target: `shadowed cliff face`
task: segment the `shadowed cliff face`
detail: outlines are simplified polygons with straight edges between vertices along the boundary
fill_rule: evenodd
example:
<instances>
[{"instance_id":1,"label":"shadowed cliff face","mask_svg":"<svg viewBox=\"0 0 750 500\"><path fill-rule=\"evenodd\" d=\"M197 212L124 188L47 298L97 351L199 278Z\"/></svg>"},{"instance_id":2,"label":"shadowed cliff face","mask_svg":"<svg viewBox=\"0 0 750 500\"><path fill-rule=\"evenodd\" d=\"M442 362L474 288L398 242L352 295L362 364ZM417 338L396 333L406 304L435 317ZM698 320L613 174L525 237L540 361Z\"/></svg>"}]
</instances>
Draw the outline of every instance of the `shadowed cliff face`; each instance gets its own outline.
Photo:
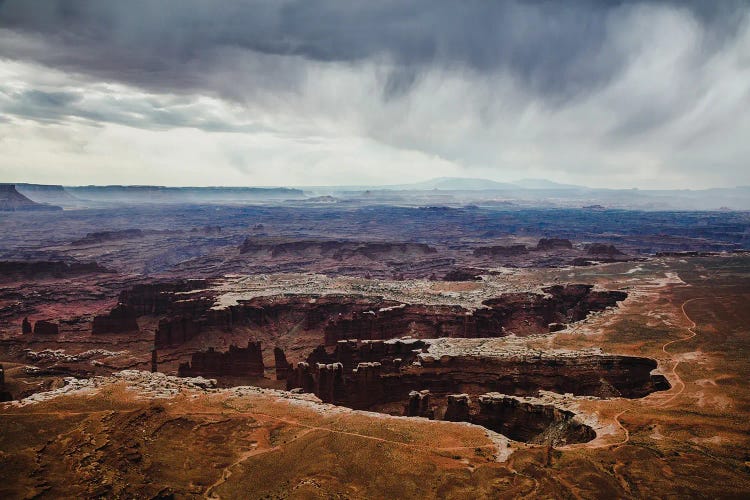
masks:
<instances>
[{"instance_id":1,"label":"shadowed cliff face","mask_svg":"<svg viewBox=\"0 0 750 500\"><path fill-rule=\"evenodd\" d=\"M616 396L634 398L668 387L663 377L650 375L657 364L651 359L580 352L543 355L530 352L517 352L502 356L458 355L436 357L429 352L431 338L484 338L547 333L587 317L591 313L615 306L628 295L619 291L596 291L591 284L553 285L539 292L509 293L482 301L481 307L471 309L455 305L409 304L376 296L348 295L285 295L259 296L224 307L217 306L218 289L208 280L187 280L133 286L120 294L118 304L108 313L94 317L93 334L138 332L139 317L155 327L154 345L171 359L193 352L189 362L179 363L179 375L230 378L264 377L263 339L269 350L278 340L302 346L288 363L285 351L275 347L276 379L285 381L288 388L316 394L322 401L357 409L476 423L523 441L556 444L593 440L595 432L577 420L574 413L534 399L543 391L608 398ZM214 348L194 350L218 333L243 334L249 331L256 337L246 348L231 345L228 350Z\"/></svg>"},{"instance_id":2,"label":"shadowed cliff face","mask_svg":"<svg viewBox=\"0 0 750 500\"><path fill-rule=\"evenodd\" d=\"M227 352L219 352L210 347L207 351L202 351L192 354L191 362L179 364L178 375L182 377L200 376L207 377L221 377L225 376L244 377L262 377L264 373L264 367L262 355L261 343L249 341L247 347L243 348L231 345Z\"/></svg>"},{"instance_id":3,"label":"shadowed cliff face","mask_svg":"<svg viewBox=\"0 0 750 500\"><path fill-rule=\"evenodd\" d=\"M289 258L287 259L303 258L308 259L312 258L321 259L345 260L356 257L361 257L373 260L389 258L402 258L428 255L437 253L436 249L425 244L401 242L383 242L324 240L284 240L247 238L240 247L240 254L250 254L258 257Z\"/></svg>"},{"instance_id":4,"label":"shadowed cliff face","mask_svg":"<svg viewBox=\"0 0 750 500\"><path fill-rule=\"evenodd\" d=\"M463 421L479 424L517 440L555 445L589 441L596 436L594 430L574 419L574 413L536 399L541 390L579 396L640 398L656 391L669 389L670 385L663 376L651 374L657 365L653 359L630 356L608 355L590 351L567 351L545 354L536 351L518 350L495 356L468 355L435 357L429 353L429 341L415 340L384 341L340 341L330 355L322 345L313 351L306 362L297 363L293 369L282 367L287 377L287 389L315 393L322 401L358 409L363 409L398 415L417 416L440 420Z\"/></svg>"},{"instance_id":5,"label":"shadowed cliff face","mask_svg":"<svg viewBox=\"0 0 750 500\"><path fill-rule=\"evenodd\" d=\"M596 433L576 419L574 413L534 399L541 390L605 398L617 396L635 398L669 386L662 377L650 375L657 363L650 359L579 352L548 355L524 352L500 356L463 355L435 357L429 353L429 338L482 338L545 333L586 318L590 313L615 306L628 295L618 291L595 291L591 285L582 284L549 286L540 293L510 293L482 301L482 306L474 309L448 305L409 304L380 297L349 295L281 295L256 297L225 307L216 307L216 293L209 282L199 280L136 286L120 294L120 304L106 317L106 321L129 320L123 312L159 318L154 346L172 352L218 332L253 332L256 336L275 343L286 336L292 343L304 338L319 345L306 351L303 362L289 363L284 349L274 348L276 379L285 381L286 387L316 394L323 402L386 413L477 423L521 441L555 444L591 441ZM178 371L181 376L234 377L263 376L263 353L260 342L254 341L245 348L230 347L225 353L215 349L193 353L190 363L181 363ZM409 340L390 340L409 335ZM291 360L300 360L298 351Z\"/></svg>"},{"instance_id":6,"label":"shadowed cliff face","mask_svg":"<svg viewBox=\"0 0 750 500\"><path fill-rule=\"evenodd\" d=\"M573 412L563 410L552 405L526 401L517 398L495 393L482 395L478 399L478 410L470 410L469 416L466 420L500 433L514 440L537 444L546 444L554 446L592 441L596 436L595 431L589 426L577 420ZM461 399L454 397L453 407Z\"/></svg>"},{"instance_id":7,"label":"shadowed cliff face","mask_svg":"<svg viewBox=\"0 0 750 500\"><path fill-rule=\"evenodd\" d=\"M49 261L0 261L0 282L19 280L32 280L41 279L74 277L92 274L105 273L113 273L111 271L94 262L77 262Z\"/></svg>"},{"instance_id":8,"label":"shadowed cliff face","mask_svg":"<svg viewBox=\"0 0 750 500\"><path fill-rule=\"evenodd\" d=\"M493 376L503 378L502 374L479 373L487 360L473 359L469 363L474 365L474 373L463 373L460 377L447 378L416 375L399 368L400 359L395 363L361 362L347 375L341 363L298 363L287 379L287 388L313 393L323 401L356 409L363 409L395 415L421 417L438 420L461 421L474 423L503 434L515 440L543 444L557 445L590 441L596 437L595 431L577 419L575 413L559 408L554 404L531 397L523 398L491 391ZM513 364L507 364L505 376L511 378L526 375ZM561 390L553 383L554 377L546 388L555 391ZM536 366L535 370L544 371L544 367ZM557 369L557 375L566 373ZM592 375L601 376L601 372Z\"/></svg>"},{"instance_id":9,"label":"shadowed cliff face","mask_svg":"<svg viewBox=\"0 0 750 500\"><path fill-rule=\"evenodd\" d=\"M444 355L438 358L430 353L427 342L416 340L395 340L391 341L341 341L330 355L322 346L313 351L306 361L297 365L287 380L287 388L301 387L310 392L333 394L331 402L341 401L362 409L382 403L405 398L409 391L427 389L434 393L468 393L499 392L510 395L535 396L541 390L585 396L640 398L655 391L669 389L669 384L662 375L651 375L657 366L656 361L650 358L605 354L589 351L567 351L544 353L523 349L492 355ZM358 369L364 369L375 376L366 380L378 384L377 392L360 391L358 384L364 379ZM336 365L337 381L332 387L321 386L320 377L328 377L323 372Z\"/></svg>"},{"instance_id":10,"label":"shadowed cliff face","mask_svg":"<svg viewBox=\"0 0 750 500\"><path fill-rule=\"evenodd\" d=\"M17 191L15 185L11 184L0 184L0 212L6 211L10 212L15 211L52 211L61 210L62 207L38 203L30 199Z\"/></svg>"},{"instance_id":11,"label":"shadowed cliff face","mask_svg":"<svg viewBox=\"0 0 750 500\"><path fill-rule=\"evenodd\" d=\"M339 340L384 340L407 336L426 339L444 337L476 338L499 337L511 334L522 336L549 332L563 325L584 319L591 313L614 306L628 296L624 291L594 291L591 285L557 285L543 289L544 293L509 293L483 302L482 308L468 309L460 306L408 304L376 297L344 295L281 295L253 298L228 307L215 307L215 292L200 290L207 285L205 281L199 281L137 286L121 294L120 302L139 315L157 315L161 317L155 338L156 348L179 345L211 329L229 331L239 328L250 328L277 335L286 335L290 330L320 339L319 343L334 347Z\"/></svg>"}]
</instances>

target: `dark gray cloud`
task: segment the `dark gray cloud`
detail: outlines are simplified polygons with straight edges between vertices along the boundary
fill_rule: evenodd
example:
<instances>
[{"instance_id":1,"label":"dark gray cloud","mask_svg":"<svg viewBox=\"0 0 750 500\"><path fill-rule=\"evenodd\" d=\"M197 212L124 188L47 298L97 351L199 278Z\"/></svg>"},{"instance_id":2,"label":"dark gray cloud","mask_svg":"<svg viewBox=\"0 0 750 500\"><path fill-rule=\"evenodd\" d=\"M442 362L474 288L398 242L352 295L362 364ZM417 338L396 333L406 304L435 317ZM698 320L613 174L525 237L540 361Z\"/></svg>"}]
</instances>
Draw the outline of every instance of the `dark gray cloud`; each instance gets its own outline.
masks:
<instances>
[{"instance_id":1,"label":"dark gray cloud","mask_svg":"<svg viewBox=\"0 0 750 500\"><path fill-rule=\"evenodd\" d=\"M110 123L151 130L167 130L179 127L195 128L210 132L253 133L262 132L274 132L269 128L250 123L240 123L228 120L226 116L211 115L191 108L187 99L178 99L162 100L152 96L145 99L141 97L131 98L101 94L91 100L82 90L48 91L34 89L15 92L5 91L0 83L0 108L5 114L51 124L61 124L71 118L84 120L91 125Z\"/></svg>"},{"instance_id":2,"label":"dark gray cloud","mask_svg":"<svg viewBox=\"0 0 750 500\"><path fill-rule=\"evenodd\" d=\"M197 182L205 169L199 158L206 155L227 171L268 172L270 184L282 184L290 171L302 182L319 185L319 176L356 183L368 178L387 184L386 163L397 176L409 169L416 179L433 175L485 175L503 180L538 175L565 182L584 182L695 186L750 183L748 137L750 125L750 0L529 0L523 1L363 0L0 0L0 126L27 165L50 160L75 137L82 147L69 152L69 164L100 165L92 150L113 162L109 149L117 146L122 166L149 160L175 170L191 165ZM239 132L229 138L210 132Z\"/></svg>"},{"instance_id":3,"label":"dark gray cloud","mask_svg":"<svg viewBox=\"0 0 750 500\"><path fill-rule=\"evenodd\" d=\"M629 54L608 46L608 32L626 10L643 3L665 5L689 11L712 35L705 42L706 51L719 50L737 29L738 12L749 5L741 0L704 1L640 2L590 0L558 1L490 1L388 0L384 1L238 0L217 3L198 0L4 0L0 5L0 27L39 37L39 46L21 46L5 43L0 53L7 57L30 58L48 65L153 88L178 90L201 88L240 98L238 91L207 84L206 72L219 71L229 51L247 51L274 56L295 56L320 62L353 62L388 57L398 68L384 81L383 94L386 98L401 95L408 90L424 67L441 66L461 67L482 73L506 71L516 76L525 86L551 101L573 97L609 82L628 61ZM262 67L277 77L270 84L293 89L301 75L279 76L289 68Z\"/></svg>"}]
</instances>

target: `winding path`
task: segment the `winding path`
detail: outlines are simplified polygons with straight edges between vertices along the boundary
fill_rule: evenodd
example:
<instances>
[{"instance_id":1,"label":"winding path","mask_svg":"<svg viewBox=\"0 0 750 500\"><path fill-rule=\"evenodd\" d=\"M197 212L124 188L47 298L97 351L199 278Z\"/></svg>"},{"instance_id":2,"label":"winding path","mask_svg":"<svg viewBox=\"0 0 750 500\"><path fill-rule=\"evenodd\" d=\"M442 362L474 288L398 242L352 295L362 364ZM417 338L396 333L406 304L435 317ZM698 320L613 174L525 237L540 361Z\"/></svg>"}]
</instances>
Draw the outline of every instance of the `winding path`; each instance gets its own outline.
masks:
<instances>
[{"instance_id":1,"label":"winding path","mask_svg":"<svg viewBox=\"0 0 750 500\"><path fill-rule=\"evenodd\" d=\"M686 341L693 338L698 334L695 330L697 326L696 322L689 317L685 310L685 306L690 302L706 298L707 297L697 297L685 301L681 306L681 311L683 315L692 325L686 329L691 334L688 336L673 340L666 343L662 346L662 351L669 356L671 354L667 351L667 347L673 344ZM672 401L682 393L686 387L684 382L676 371L681 361L677 359L672 368L672 375L676 380L680 387L678 391L672 395L668 400L662 402L657 406L664 406Z\"/></svg>"},{"instance_id":2,"label":"winding path","mask_svg":"<svg viewBox=\"0 0 750 500\"><path fill-rule=\"evenodd\" d=\"M698 334L695 330L697 326L696 322L690 318L684 307L691 302L708 298L709 297L694 297L683 302L680 307L682 314L693 326L684 328L689 332L688 336L683 337L669 341L662 345L662 350L666 355L674 357L667 351L667 347L679 342L684 342L693 338ZM675 387L679 386L679 390L675 393L671 394L669 398L654 405L658 407L662 407L667 405L683 393L686 385L679 375L676 370L680 363L680 360L676 360L672 368L671 373L676 381ZM614 418L615 423L622 429L625 435L623 440L612 445L603 445L618 447L628 443L630 439L630 435L628 429L623 426L620 419L624 414L636 409L632 407L617 414Z\"/></svg>"}]
</instances>

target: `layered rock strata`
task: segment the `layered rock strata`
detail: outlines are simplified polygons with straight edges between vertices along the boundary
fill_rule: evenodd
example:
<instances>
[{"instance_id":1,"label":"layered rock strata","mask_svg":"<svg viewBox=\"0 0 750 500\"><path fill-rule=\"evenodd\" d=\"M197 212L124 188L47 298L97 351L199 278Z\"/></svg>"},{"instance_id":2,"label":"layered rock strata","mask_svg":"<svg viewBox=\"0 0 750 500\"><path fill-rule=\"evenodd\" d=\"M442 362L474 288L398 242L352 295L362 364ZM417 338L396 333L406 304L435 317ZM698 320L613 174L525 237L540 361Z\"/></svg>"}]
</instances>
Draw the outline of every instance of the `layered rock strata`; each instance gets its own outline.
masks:
<instances>
[{"instance_id":1,"label":"layered rock strata","mask_svg":"<svg viewBox=\"0 0 750 500\"><path fill-rule=\"evenodd\" d=\"M33 333L36 335L57 335L59 332L59 328L58 324L51 321L45 320L37 320L34 326Z\"/></svg>"},{"instance_id":2,"label":"layered rock strata","mask_svg":"<svg viewBox=\"0 0 750 500\"><path fill-rule=\"evenodd\" d=\"M276 380L287 380L291 367L287 359L283 350L279 347L274 347L274 358L275 364Z\"/></svg>"},{"instance_id":3,"label":"layered rock strata","mask_svg":"<svg viewBox=\"0 0 750 500\"><path fill-rule=\"evenodd\" d=\"M415 255L420 256L436 254L437 250L430 246L422 243L404 242L381 242L317 239L308 239L290 240L267 238L247 238L240 247L240 253L258 255L276 259L281 258L297 258L301 257L307 259L311 257L329 259L340 261L360 257L370 260L377 260L385 258L401 258Z\"/></svg>"},{"instance_id":4,"label":"layered rock strata","mask_svg":"<svg viewBox=\"0 0 750 500\"><path fill-rule=\"evenodd\" d=\"M178 375L182 377L220 377L224 376L235 377L262 377L264 373L261 342L249 341L246 349L231 345L227 352L219 352L212 348L192 354L191 362L179 364Z\"/></svg>"},{"instance_id":5,"label":"layered rock strata","mask_svg":"<svg viewBox=\"0 0 750 500\"><path fill-rule=\"evenodd\" d=\"M98 315L94 317L92 325L92 334L120 333L138 331L137 315L133 308L124 304L119 304L106 315Z\"/></svg>"},{"instance_id":6,"label":"layered rock strata","mask_svg":"<svg viewBox=\"0 0 750 500\"><path fill-rule=\"evenodd\" d=\"M136 315L162 315L155 337L156 348L179 345L195 337L208 327L230 332L234 327L248 327L282 335L293 328L319 335L326 346L333 346L340 340L372 340L411 336L417 338L459 337L466 338L502 337L509 334L524 335L549 332L551 323L566 324L582 320L589 314L615 305L628 296L624 291L594 291L591 285L558 285L544 288L542 293L509 293L483 302L481 308L469 309L460 306L442 305L408 304L376 297L341 295L282 295L251 298L226 307L215 307L215 297L209 293L204 294L193 291L200 288L200 282L140 286L121 293L120 302L133 310Z\"/></svg>"},{"instance_id":7,"label":"layered rock strata","mask_svg":"<svg viewBox=\"0 0 750 500\"><path fill-rule=\"evenodd\" d=\"M418 353L412 363L406 363L403 358L386 357L378 361L360 361L350 372L342 362L319 362L320 356L316 350L308 362L298 363L287 380L287 389L301 388L307 392L315 392L317 396L333 395L331 402L365 410L376 405L408 400L410 391L428 390L434 395L446 395L450 393L465 393L474 395L491 392L522 396L535 396L541 390L585 396L638 398L670 387L664 376L650 373L658 366L653 359L627 356L580 353L545 354L534 352L504 356L443 356L437 359L428 353ZM336 364L336 376L320 374Z\"/></svg>"},{"instance_id":8,"label":"layered rock strata","mask_svg":"<svg viewBox=\"0 0 750 500\"><path fill-rule=\"evenodd\" d=\"M0 261L0 281L8 281L24 279L39 279L52 278L56 279L89 274L106 273L113 272L95 262L88 263L84 262L42 261Z\"/></svg>"},{"instance_id":9,"label":"layered rock strata","mask_svg":"<svg viewBox=\"0 0 750 500\"><path fill-rule=\"evenodd\" d=\"M590 427L579 421L574 413L549 404L543 404L530 399L520 398L497 393L482 394L478 399L478 411L470 413L468 421L480 425L504 435L514 440L537 444L548 444L554 446L592 441L596 436L596 432Z\"/></svg>"}]
</instances>

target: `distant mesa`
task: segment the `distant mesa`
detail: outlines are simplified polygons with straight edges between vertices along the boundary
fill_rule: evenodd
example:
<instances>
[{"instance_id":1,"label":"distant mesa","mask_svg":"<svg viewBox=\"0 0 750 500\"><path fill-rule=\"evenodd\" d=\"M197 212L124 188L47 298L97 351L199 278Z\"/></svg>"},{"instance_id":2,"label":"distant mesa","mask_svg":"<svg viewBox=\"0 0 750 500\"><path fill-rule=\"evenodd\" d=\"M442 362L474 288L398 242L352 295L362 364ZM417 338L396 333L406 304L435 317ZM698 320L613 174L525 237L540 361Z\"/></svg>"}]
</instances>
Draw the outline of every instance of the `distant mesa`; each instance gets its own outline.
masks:
<instances>
[{"instance_id":1,"label":"distant mesa","mask_svg":"<svg viewBox=\"0 0 750 500\"><path fill-rule=\"evenodd\" d=\"M519 244L515 244L513 245L505 246L499 245L495 246L479 247L474 250L473 255L479 257L487 256L490 257L505 257L523 255L528 253L527 245Z\"/></svg>"},{"instance_id":2,"label":"distant mesa","mask_svg":"<svg viewBox=\"0 0 750 500\"><path fill-rule=\"evenodd\" d=\"M324 196L319 196L308 198L302 201L305 203L317 204L336 203L340 201L339 199L330 195L322 195Z\"/></svg>"},{"instance_id":3,"label":"distant mesa","mask_svg":"<svg viewBox=\"0 0 750 500\"><path fill-rule=\"evenodd\" d=\"M590 255L605 255L610 256L619 255L623 255L623 253L613 245L609 245L601 243L594 243L586 246L587 254Z\"/></svg>"},{"instance_id":4,"label":"distant mesa","mask_svg":"<svg viewBox=\"0 0 750 500\"><path fill-rule=\"evenodd\" d=\"M137 229L124 229L126 230L105 231L88 233L82 238L72 241L70 245L77 246L81 246L93 244L97 244L112 241L118 241L130 239L140 238L144 236L143 230Z\"/></svg>"},{"instance_id":5,"label":"distant mesa","mask_svg":"<svg viewBox=\"0 0 750 500\"><path fill-rule=\"evenodd\" d=\"M195 227L190 230L191 233L201 233L207 235L216 235L221 234L222 227L217 225L207 225L199 228Z\"/></svg>"},{"instance_id":6,"label":"distant mesa","mask_svg":"<svg viewBox=\"0 0 750 500\"><path fill-rule=\"evenodd\" d=\"M476 178L446 177L442 177L408 185L398 186L392 186L397 189L438 190L461 191L506 190L517 190L519 186L509 183L502 183L486 179Z\"/></svg>"},{"instance_id":7,"label":"distant mesa","mask_svg":"<svg viewBox=\"0 0 750 500\"><path fill-rule=\"evenodd\" d=\"M573 248L571 241L567 239L555 238L543 238L539 240L535 250L569 249Z\"/></svg>"},{"instance_id":8,"label":"distant mesa","mask_svg":"<svg viewBox=\"0 0 750 500\"><path fill-rule=\"evenodd\" d=\"M383 186L379 188L393 190L430 190L453 191L501 191L516 192L520 190L553 190L560 191L581 190L582 186L558 183L544 179L523 179L511 182L500 182L482 178L448 177L440 177L410 184Z\"/></svg>"},{"instance_id":9,"label":"distant mesa","mask_svg":"<svg viewBox=\"0 0 750 500\"><path fill-rule=\"evenodd\" d=\"M408 255L422 256L436 254L436 249L424 243L363 241L324 239L306 239L260 238L247 237L239 248L241 254L263 255L272 258L308 258L312 255L334 260L341 261L356 257L361 257L371 260L381 260L386 258L401 257Z\"/></svg>"},{"instance_id":10,"label":"distant mesa","mask_svg":"<svg viewBox=\"0 0 750 500\"><path fill-rule=\"evenodd\" d=\"M0 184L0 211L51 211L62 210L62 207L45 204L35 202L18 192L14 184Z\"/></svg>"},{"instance_id":11,"label":"distant mesa","mask_svg":"<svg viewBox=\"0 0 750 500\"><path fill-rule=\"evenodd\" d=\"M554 182L546 179L531 179L530 178L518 180L513 182L513 184L523 189L540 190L549 190L556 189L554 190L567 189L581 189L581 186Z\"/></svg>"},{"instance_id":12,"label":"distant mesa","mask_svg":"<svg viewBox=\"0 0 750 500\"><path fill-rule=\"evenodd\" d=\"M443 281L481 281L481 270L475 269L455 269L450 271L443 277Z\"/></svg>"},{"instance_id":13,"label":"distant mesa","mask_svg":"<svg viewBox=\"0 0 750 500\"><path fill-rule=\"evenodd\" d=\"M15 185L18 192L35 202L61 206L62 207L79 207L84 203L79 199L70 194L62 185L45 185L37 184L17 183Z\"/></svg>"},{"instance_id":14,"label":"distant mesa","mask_svg":"<svg viewBox=\"0 0 750 500\"><path fill-rule=\"evenodd\" d=\"M230 187L184 187L146 186L123 186L119 185L97 186L84 186L66 187L67 192L82 200L100 203L140 204L185 204L204 203L208 204L221 203L238 203L261 200L283 200L297 198L304 198L304 192L298 189L288 188Z\"/></svg>"}]
</instances>

